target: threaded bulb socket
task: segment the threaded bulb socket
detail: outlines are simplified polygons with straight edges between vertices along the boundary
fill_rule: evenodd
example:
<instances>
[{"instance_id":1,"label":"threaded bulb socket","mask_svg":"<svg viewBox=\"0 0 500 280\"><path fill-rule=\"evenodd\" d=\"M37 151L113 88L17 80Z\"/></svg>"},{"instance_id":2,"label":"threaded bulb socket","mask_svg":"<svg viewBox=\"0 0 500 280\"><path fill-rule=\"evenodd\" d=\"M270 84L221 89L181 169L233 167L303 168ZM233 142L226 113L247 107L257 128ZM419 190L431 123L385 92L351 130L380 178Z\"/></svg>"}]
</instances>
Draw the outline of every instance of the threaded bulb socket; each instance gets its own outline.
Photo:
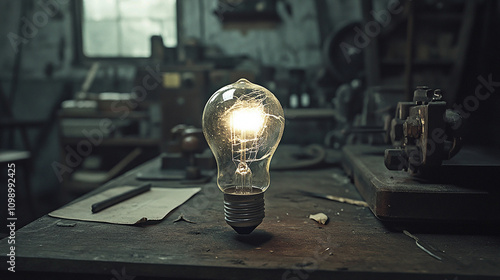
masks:
<instances>
[{"instance_id":1,"label":"threaded bulb socket","mask_svg":"<svg viewBox=\"0 0 500 280\"><path fill-rule=\"evenodd\" d=\"M264 195L263 191L258 193L242 194L224 193L224 206L225 220L234 230L240 234L249 234L261 223L265 215L264 202Z\"/></svg>"}]
</instances>

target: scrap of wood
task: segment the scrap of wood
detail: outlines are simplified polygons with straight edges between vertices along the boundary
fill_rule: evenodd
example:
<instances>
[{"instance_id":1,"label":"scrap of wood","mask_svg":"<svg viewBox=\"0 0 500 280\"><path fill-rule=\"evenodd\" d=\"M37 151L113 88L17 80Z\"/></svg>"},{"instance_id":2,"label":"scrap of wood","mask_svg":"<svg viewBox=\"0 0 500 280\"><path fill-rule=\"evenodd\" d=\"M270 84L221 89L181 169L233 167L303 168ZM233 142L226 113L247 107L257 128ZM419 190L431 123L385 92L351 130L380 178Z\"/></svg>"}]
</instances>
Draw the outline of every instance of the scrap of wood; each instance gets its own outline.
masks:
<instances>
[{"instance_id":1,"label":"scrap of wood","mask_svg":"<svg viewBox=\"0 0 500 280\"><path fill-rule=\"evenodd\" d=\"M330 195L326 195L325 197L330 200L336 201L338 202L350 204L364 207L368 207L369 205L364 201L347 198L336 196Z\"/></svg>"},{"instance_id":2,"label":"scrap of wood","mask_svg":"<svg viewBox=\"0 0 500 280\"><path fill-rule=\"evenodd\" d=\"M328 222L328 218L329 219L327 215L323 213L316 213L318 214L313 214L309 215L309 219L315 220L317 222L324 225Z\"/></svg>"},{"instance_id":3,"label":"scrap of wood","mask_svg":"<svg viewBox=\"0 0 500 280\"><path fill-rule=\"evenodd\" d=\"M191 221L187 219L183 216L183 214L179 215L177 219L172 222L175 223L180 221L184 221L186 222L195 224L196 222Z\"/></svg>"},{"instance_id":4,"label":"scrap of wood","mask_svg":"<svg viewBox=\"0 0 500 280\"><path fill-rule=\"evenodd\" d=\"M58 222L56 225L60 227L72 227L76 226L76 223L72 223Z\"/></svg>"},{"instance_id":5,"label":"scrap of wood","mask_svg":"<svg viewBox=\"0 0 500 280\"><path fill-rule=\"evenodd\" d=\"M306 195L330 200L343 203L360 206L363 207L369 207L369 205L364 201L347 198L341 197L340 196L328 195L306 191L300 190L299 192Z\"/></svg>"}]
</instances>

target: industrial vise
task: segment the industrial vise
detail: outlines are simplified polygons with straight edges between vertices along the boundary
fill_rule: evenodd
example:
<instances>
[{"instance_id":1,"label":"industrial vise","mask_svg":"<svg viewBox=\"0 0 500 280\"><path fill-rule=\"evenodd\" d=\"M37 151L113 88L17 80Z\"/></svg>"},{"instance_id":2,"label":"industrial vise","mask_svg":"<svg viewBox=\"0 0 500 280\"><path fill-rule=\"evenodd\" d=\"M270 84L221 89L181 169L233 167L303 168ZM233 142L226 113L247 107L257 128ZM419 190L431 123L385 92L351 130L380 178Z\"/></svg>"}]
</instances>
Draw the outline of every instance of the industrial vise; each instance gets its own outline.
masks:
<instances>
[{"instance_id":1,"label":"industrial vise","mask_svg":"<svg viewBox=\"0 0 500 280\"><path fill-rule=\"evenodd\" d=\"M394 119L389 117L385 120L386 142L393 144L394 148L385 150L384 159L385 166L390 170L403 170L407 171L412 175L427 177L431 177L436 175L443 161L451 158L459 152L462 142L460 129L462 120L461 116L456 112L446 108L446 102L442 100L441 89L432 90L424 86L415 88L413 102L398 102Z\"/></svg>"}]
</instances>

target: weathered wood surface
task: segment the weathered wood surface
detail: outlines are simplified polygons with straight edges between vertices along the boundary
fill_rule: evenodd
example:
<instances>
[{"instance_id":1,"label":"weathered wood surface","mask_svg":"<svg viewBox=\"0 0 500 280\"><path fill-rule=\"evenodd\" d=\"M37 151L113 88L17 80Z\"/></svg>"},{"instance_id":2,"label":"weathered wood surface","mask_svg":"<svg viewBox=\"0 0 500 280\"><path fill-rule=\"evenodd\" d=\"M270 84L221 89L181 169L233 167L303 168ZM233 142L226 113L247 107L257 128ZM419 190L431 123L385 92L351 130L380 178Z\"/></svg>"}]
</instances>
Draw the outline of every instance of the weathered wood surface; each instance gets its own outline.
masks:
<instances>
[{"instance_id":1,"label":"weathered wood surface","mask_svg":"<svg viewBox=\"0 0 500 280\"><path fill-rule=\"evenodd\" d=\"M75 221L75 227L58 227L59 222L71 222L45 216L16 232L16 274L34 272L67 273L91 274L107 279L120 279L116 275L141 276L156 276L176 278L215 279L373 279L413 279L423 275L428 279L462 279L475 275L500 277L500 237L489 234L445 234L412 232L423 241L444 250L442 261L436 260L418 248L413 240L399 231L392 231L375 218L369 209L300 195L295 191L301 189L357 199L362 199L354 187L338 167L318 170L273 172L271 186L265 194L266 206L266 219L252 234L245 236L239 235L225 223L223 215L223 196L214 182L204 185L202 191L176 210L163 221L157 224L138 227L89 222ZM14 275L7 271L7 242L4 238L0 243L0 279ZM134 170L93 192L124 184L143 184L136 180ZM328 225L320 225L307 217L318 212L326 213L330 218ZM181 186L172 182L153 182L153 187ZM145 164L141 169L156 168L160 165L158 160ZM181 213L194 223L174 222Z\"/></svg>"},{"instance_id":2,"label":"weathered wood surface","mask_svg":"<svg viewBox=\"0 0 500 280\"><path fill-rule=\"evenodd\" d=\"M500 171L500 160L478 150L462 150L451 162L444 162L439 171L440 178L433 180L427 180L410 176L407 172L387 170L383 162L384 146L353 145L343 147L343 166L351 173L357 188L369 205L375 215L383 220L423 220L439 222L468 222L472 221L495 222L500 222L500 194L498 186L498 175Z\"/></svg>"}]
</instances>

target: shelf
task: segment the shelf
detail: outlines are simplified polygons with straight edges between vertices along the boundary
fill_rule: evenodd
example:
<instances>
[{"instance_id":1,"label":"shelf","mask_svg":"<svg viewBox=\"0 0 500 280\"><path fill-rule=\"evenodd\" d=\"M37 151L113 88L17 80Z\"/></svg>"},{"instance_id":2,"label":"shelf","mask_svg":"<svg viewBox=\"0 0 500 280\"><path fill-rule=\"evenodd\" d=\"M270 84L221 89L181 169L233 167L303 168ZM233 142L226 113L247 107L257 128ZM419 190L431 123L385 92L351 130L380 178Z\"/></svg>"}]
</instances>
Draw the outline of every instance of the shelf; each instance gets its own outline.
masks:
<instances>
[{"instance_id":1,"label":"shelf","mask_svg":"<svg viewBox=\"0 0 500 280\"><path fill-rule=\"evenodd\" d=\"M314 109L310 108L308 109L284 109L285 119L314 119L323 118L332 119L336 118L337 114L335 110L334 109L326 108L316 108Z\"/></svg>"},{"instance_id":2,"label":"shelf","mask_svg":"<svg viewBox=\"0 0 500 280\"><path fill-rule=\"evenodd\" d=\"M134 137L126 137L122 138L106 138L102 140L102 142L95 146L157 146L161 143L159 139L154 139ZM61 141L63 145L75 145L82 141L90 141L86 138L82 137L61 137Z\"/></svg>"},{"instance_id":3,"label":"shelf","mask_svg":"<svg viewBox=\"0 0 500 280\"><path fill-rule=\"evenodd\" d=\"M278 21L238 21L234 22L224 22L222 26L224 30L242 30L261 29L274 29L278 26L280 22Z\"/></svg>"},{"instance_id":4,"label":"shelf","mask_svg":"<svg viewBox=\"0 0 500 280\"><path fill-rule=\"evenodd\" d=\"M58 115L60 119L61 118L90 118L94 119L97 118L101 118L118 119L116 118L125 119L145 119L149 118L148 112L140 111L131 111L127 113L122 111L118 112L103 112L99 111L93 112L68 112L60 111Z\"/></svg>"},{"instance_id":5,"label":"shelf","mask_svg":"<svg viewBox=\"0 0 500 280\"><path fill-rule=\"evenodd\" d=\"M0 121L0 127L5 128L5 127L9 128L14 127L12 128L25 127L38 127L44 124L44 120L29 120L17 119L9 118L5 118L1 120Z\"/></svg>"}]
</instances>

